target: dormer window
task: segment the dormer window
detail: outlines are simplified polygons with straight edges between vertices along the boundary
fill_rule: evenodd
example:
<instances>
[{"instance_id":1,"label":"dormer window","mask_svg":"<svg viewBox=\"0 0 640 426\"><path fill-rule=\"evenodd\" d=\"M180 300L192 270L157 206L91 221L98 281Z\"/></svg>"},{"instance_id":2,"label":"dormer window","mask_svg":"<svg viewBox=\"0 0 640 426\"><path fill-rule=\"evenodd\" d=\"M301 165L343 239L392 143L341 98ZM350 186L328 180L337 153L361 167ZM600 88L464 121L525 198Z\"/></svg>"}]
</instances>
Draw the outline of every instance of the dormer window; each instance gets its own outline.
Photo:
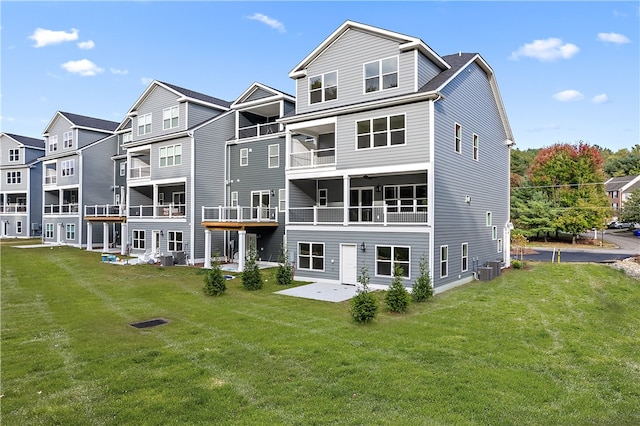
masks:
<instances>
[{"instance_id":1,"label":"dormer window","mask_svg":"<svg viewBox=\"0 0 640 426\"><path fill-rule=\"evenodd\" d=\"M365 92L372 92L394 88L398 86L398 58L395 57L385 59L364 64L364 84Z\"/></svg>"},{"instance_id":2,"label":"dormer window","mask_svg":"<svg viewBox=\"0 0 640 426\"><path fill-rule=\"evenodd\" d=\"M309 100L310 104L325 102L331 100L337 99L337 72L336 71L314 76L309 78Z\"/></svg>"}]
</instances>

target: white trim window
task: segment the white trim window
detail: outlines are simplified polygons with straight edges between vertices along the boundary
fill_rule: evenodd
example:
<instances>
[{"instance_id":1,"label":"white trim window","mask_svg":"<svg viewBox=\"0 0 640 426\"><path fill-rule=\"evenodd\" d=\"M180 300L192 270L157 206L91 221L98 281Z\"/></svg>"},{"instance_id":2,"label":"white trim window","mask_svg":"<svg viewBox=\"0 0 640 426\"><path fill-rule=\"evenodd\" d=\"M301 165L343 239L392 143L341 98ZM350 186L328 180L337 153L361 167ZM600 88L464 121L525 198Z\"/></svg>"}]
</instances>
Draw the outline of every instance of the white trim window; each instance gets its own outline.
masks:
<instances>
[{"instance_id":1,"label":"white trim window","mask_svg":"<svg viewBox=\"0 0 640 426\"><path fill-rule=\"evenodd\" d=\"M150 113L139 116L137 119L138 123L138 136L147 134L151 133L152 129L152 115L153 114Z\"/></svg>"},{"instance_id":2,"label":"white trim window","mask_svg":"<svg viewBox=\"0 0 640 426\"><path fill-rule=\"evenodd\" d=\"M18 234L22 234L22 221L18 220L17 222L16 220L16 233Z\"/></svg>"},{"instance_id":3,"label":"white trim window","mask_svg":"<svg viewBox=\"0 0 640 426\"><path fill-rule=\"evenodd\" d=\"M279 150L280 146L279 144L273 144L268 146L268 168L278 168L280 164L280 153L279 155L280 148Z\"/></svg>"},{"instance_id":4,"label":"white trim window","mask_svg":"<svg viewBox=\"0 0 640 426\"><path fill-rule=\"evenodd\" d=\"M240 151L240 158L239 162L241 167L248 166L248 152L249 152L248 148L241 148Z\"/></svg>"},{"instance_id":5,"label":"white trim window","mask_svg":"<svg viewBox=\"0 0 640 426\"><path fill-rule=\"evenodd\" d=\"M338 80L337 71L335 71L315 76L309 77L309 103L312 104L324 102L337 99L338 95Z\"/></svg>"},{"instance_id":6,"label":"white trim window","mask_svg":"<svg viewBox=\"0 0 640 426\"><path fill-rule=\"evenodd\" d=\"M388 212L427 212L427 184L416 184L414 185L388 185L384 186L384 199Z\"/></svg>"},{"instance_id":7,"label":"white trim window","mask_svg":"<svg viewBox=\"0 0 640 426\"><path fill-rule=\"evenodd\" d=\"M492 240L496 241L498 237L497 226L492 226Z\"/></svg>"},{"instance_id":8,"label":"white trim window","mask_svg":"<svg viewBox=\"0 0 640 426\"><path fill-rule=\"evenodd\" d=\"M479 160L479 139L478 135L474 134L473 135L473 159L477 161Z\"/></svg>"},{"instance_id":9,"label":"white trim window","mask_svg":"<svg viewBox=\"0 0 640 426\"><path fill-rule=\"evenodd\" d=\"M73 224L69 223L71 224L66 224L66 232L65 239L68 240L75 240L75 234L76 236L75 228L75 224Z\"/></svg>"},{"instance_id":10,"label":"white trim window","mask_svg":"<svg viewBox=\"0 0 640 426\"><path fill-rule=\"evenodd\" d=\"M375 275L378 276L393 277L394 268L397 266L402 269L402 277L409 279L410 277L410 247L392 246L376 246L376 268Z\"/></svg>"},{"instance_id":11,"label":"white trim window","mask_svg":"<svg viewBox=\"0 0 640 426\"><path fill-rule=\"evenodd\" d=\"M53 135L48 138L48 153L55 152L58 150L58 137L57 135Z\"/></svg>"},{"instance_id":12,"label":"white trim window","mask_svg":"<svg viewBox=\"0 0 640 426\"><path fill-rule=\"evenodd\" d=\"M363 64L364 80L364 92L367 93L390 89L398 87L398 56L393 57Z\"/></svg>"},{"instance_id":13,"label":"white trim window","mask_svg":"<svg viewBox=\"0 0 640 426\"><path fill-rule=\"evenodd\" d=\"M320 188L319 190L318 188L318 206L320 206L324 207L328 206L328 189L324 188Z\"/></svg>"},{"instance_id":14,"label":"white trim window","mask_svg":"<svg viewBox=\"0 0 640 426\"><path fill-rule=\"evenodd\" d=\"M230 195L231 195L230 202L230 206L233 207L237 207L238 205L238 192L236 191L232 191Z\"/></svg>"},{"instance_id":15,"label":"white trim window","mask_svg":"<svg viewBox=\"0 0 640 426\"><path fill-rule=\"evenodd\" d=\"M455 152L460 153L462 152L462 134L461 125L457 123L455 123L454 128L454 146Z\"/></svg>"},{"instance_id":16,"label":"white trim window","mask_svg":"<svg viewBox=\"0 0 640 426\"><path fill-rule=\"evenodd\" d=\"M73 131L63 132L63 148L67 149L68 148L72 148L73 146Z\"/></svg>"},{"instance_id":17,"label":"white trim window","mask_svg":"<svg viewBox=\"0 0 640 426\"><path fill-rule=\"evenodd\" d=\"M123 161L119 163L119 175L122 176L126 176L126 161Z\"/></svg>"},{"instance_id":18,"label":"white trim window","mask_svg":"<svg viewBox=\"0 0 640 426\"><path fill-rule=\"evenodd\" d=\"M159 152L159 167L168 167L170 166L181 165L182 149L181 144L175 144L177 145L172 145L160 147Z\"/></svg>"},{"instance_id":19,"label":"white trim window","mask_svg":"<svg viewBox=\"0 0 640 426\"><path fill-rule=\"evenodd\" d=\"M286 209L286 189L279 189L278 194L278 205L279 211L280 213L284 213Z\"/></svg>"},{"instance_id":20,"label":"white trim window","mask_svg":"<svg viewBox=\"0 0 640 426\"><path fill-rule=\"evenodd\" d=\"M122 143L125 144L130 142L133 140L132 133L133 132L126 132L128 133L124 133L122 137Z\"/></svg>"},{"instance_id":21,"label":"white trim window","mask_svg":"<svg viewBox=\"0 0 640 426\"><path fill-rule=\"evenodd\" d=\"M169 252L179 251L183 251L183 231L168 231L167 247Z\"/></svg>"},{"instance_id":22,"label":"white trim window","mask_svg":"<svg viewBox=\"0 0 640 426\"><path fill-rule=\"evenodd\" d=\"M75 160L73 159L69 159L71 160L66 160L61 162L61 175L64 176L73 176L75 173Z\"/></svg>"},{"instance_id":23,"label":"white trim window","mask_svg":"<svg viewBox=\"0 0 640 426\"><path fill-rule=\"evenodd\" d=\"M440 278L444 278L448 276L448 245L442 245L444 246L440 246Z\"/></svg>"},{"instance_id":24,"label":"white trim window","mask_svg":"<svg viewBox=\"0 0 640 426\"><path fill-rule=\"evenodd\" d=\"M468 271L468 243L464 242L466 243L462 243L461 248L461 271L464 272Z\"/></svg>"},{"instance_id":25,"label":"white trim window","mask_svg":"<svg viewBox=\"0 0 640 426\"><path fill-rule=\"evenodd\" d=\"M137 249L145 249L145 230L133 230L132 233L132 248Z\"/></svg>"},{"instance_id":26,"label":"white trim window","mask_svg":"<svg viewBox=\"0 0 640 426\"><path fill-rule=\"evenodd\" d=\"M486 226L491 226L492 224L492 213L491 211L487 211L486 214Z\"/></svg>"},{"instance_id":27,"label":"white trim window","mask_svg":"<svg viewBox=\"0 0 640 426\"><path fill-rule=\"evenodd\" d=\"M503 251L503 241L502 239L498 239L497 242L497 251L498 253L502 253Z\"/></svg>"},{"instance_id":28,"label":"white trim window","mask_svg":"<svg viewBox=\"0 0 640 426\"><path fill-rule=\"evenodd\" d=\"M370 119L356 122L357 142L357 149L365 149L381 147L386 147L396 145L403 145L406 143L405 132L405 124L406 118L404 114Z\"/></svg>"},{"instance_id":29,"label":"white trim window","mask_svg":"<svg viewBox=\"0 0 640 426\"><path fill-rule=\"evenodd\" d=\"M174 107L167 108L163 110L163 130L169 130L167 129L177 128L179 125L179 106L172 106Z\"/></svg>"},{"instance_id":30,"label":"white trim window","mask_svg":"<svg viewBox=\"0 0 640 426\"><path fill-rule=\"evenodd\" d=\"M325 247L324 243L302 242L298 242L298 269L317 271L324 271L324 259Z\"/></svg>"},{"instance_id":31,"label":"white trim window","mask_svg":"<svg viewBox=\"0 0 640 426\"><path fill-rule=\"evenodd\" d=\"M21 171L11 171L7 172L7 181L6 181L8 185L17 184L21 184Z\"/></svg>"},{"instance_id":32,"label":"white trim window","mask_svg":"<svg viewBox=\"0 0 640 426\"><path fill-rule=\"evenodd\" d=\"M45 237L46 239L50 239L54 238L54 224L52 223L46 223L45 226Z\"/></svg>"},{"instance_id":33,"label":"white trim window","mask_svg":"<svg viewBox=\"0 0 640 426\"><path fill-rule=\"evenodd\" d=\"M18 148L14 149L9 149L9 162L19 162L20 160L20 149Z\"/></svg>"}]
</instances>

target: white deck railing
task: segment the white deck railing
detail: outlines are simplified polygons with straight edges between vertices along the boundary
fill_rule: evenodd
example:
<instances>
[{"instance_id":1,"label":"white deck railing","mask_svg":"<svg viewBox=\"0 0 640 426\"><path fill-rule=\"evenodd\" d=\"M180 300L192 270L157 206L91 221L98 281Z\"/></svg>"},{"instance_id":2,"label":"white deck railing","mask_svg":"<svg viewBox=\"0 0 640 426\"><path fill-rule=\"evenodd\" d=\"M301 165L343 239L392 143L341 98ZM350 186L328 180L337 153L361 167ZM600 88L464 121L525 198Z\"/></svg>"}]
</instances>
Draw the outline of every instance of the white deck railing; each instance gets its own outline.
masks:
<instances>
[{"instance_id":1,"label":"white deck railing","mask_svg":"<svg viewBox=\"0 0 640 426\"><path fill-rule=\"evenodd\" d=\"M124 205L95 205L91 206L84 206L84 217L122 217L126 216L126 209Z\"/></svg>"},{"instance_id":2,"label":"white deck railing","mask_svg":"<svg viewBox=\"0 0 640 426\"><path fill-rule=\"evenodd\" d=\"M329 148L327 149L313 150L298 152L290 153L290 168L309 168L335 165L335 148Z\"/></svg>"},{"instance_id":3,"label":"white deck railing","mask_svg":"<svg viewBox=\"0 0 640 426\"><path fill-rule=\"evenodd\" d=\"M77 214L79 211L79 206L76 202L72 204L44 204L44 214L69 214L67 215Z\"/></svg>"},{"instance_id":4,"label":"white deck railing","mask_svg":"<svg viewBox=\"0 0 640 426\"><path fill-rule=\"evenodd\" d=\"M0 206L0 213L12 214L19 213L26 213L27 209L27 205L21 204L7 204L9 205L4 205Z\"/></svg>"},{"instance_id":5,"label":"white deck railing","mask_svg":"<svg viewBox=\"0 0 640 426\"><path fill-rule=\"evenodd\" d=\"M264 124L259 124L250 126L242 127L238 129L238 138L241 139L255 137L261 137L266 136L280 132L280 123L266 123Z\"/></svg>"},{"instance_id":6,"label":"white deck railing","mask_svg":"<svg viewBox=\"0 0 640 426\"><path fill-rule=\"evenodd\" d=\"M137 179L146 178L150 177L150 172L151 168L149 164L144 166L132 167L129 170L129 179Z\"/></svg>"},{"instance_id":7,"label":"white deck railing","mask_svg":"<svg viewBox=\"0 0 640 426\"><path fill-rule=\"evenodd\" d=\"M186 215L186 204L164 204L160 205L145 205L129 206L128 217L162 218L184 218Z\"/></svg>"},{"instance_id":8,"label":"white deck railing","mask_svg":"<svg viewBox=\"0 0 640 426\"><path fill-rule=\"evenodd\" d=\"M428 224L428 214L426 206L422 206L417 209L411 209L411 211L398 211L400 208L396 206L386 206L357 207L347 207L348 220L346 222L350 224L381 224L385 226L390 225ZM289 215L288 220L290 224L345 224L345 207L335 207L313 206L314 207L292 208L288 208Z\"/></svg>"},{"instance_id":9,"label":"white deck railing","mask_svg":"<svg viewBox=\"0 0 640 426\"><path fill-rule=\"evenodd\" d=\"M244 207L240 206L234 207L224 207L220 206L216 207L206 207L202 206L202 222L278 222L278 215L277 208L273 207Z\"/></svg>"}]
</instances>

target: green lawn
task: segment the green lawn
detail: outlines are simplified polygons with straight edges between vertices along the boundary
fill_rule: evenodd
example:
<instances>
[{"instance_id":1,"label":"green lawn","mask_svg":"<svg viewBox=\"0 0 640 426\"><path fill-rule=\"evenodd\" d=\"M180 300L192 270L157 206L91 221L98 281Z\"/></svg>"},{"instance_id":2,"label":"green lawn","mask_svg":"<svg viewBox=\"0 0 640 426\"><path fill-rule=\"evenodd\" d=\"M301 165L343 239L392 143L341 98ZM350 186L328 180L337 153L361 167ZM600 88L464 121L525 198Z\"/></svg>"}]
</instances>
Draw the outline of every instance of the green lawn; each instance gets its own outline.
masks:
<instances>
[{"instance_id":1,"label":"green lawn","mask_svg":"<svg viewBox=\"0 0 640 426\"><path fill-rule=\"evenodd\" d=\"M262 290L251 292L242 289L239 279L231 280L226 295L215 298L202 295L203 271L191 267L119 266L100 263L100 254L66 247L18 249L4 243L1 248L2 368L2 425L91 425L120 424L143 425L231 424L300 425L534 424L538 425L573 424L640 425L640 282L606 266L574 264L535 264L528 270L508 271L490 283L477 282L440 294L428 303L410 305L408 313L400 315L382 311L372 324L358 325L349 318L349 302L336 304L277 295L272 271L264 275L268 280ZM150 329L135 329L128 324L155 318L166 318L170 323Z\"/></svg>"}]
</instances>

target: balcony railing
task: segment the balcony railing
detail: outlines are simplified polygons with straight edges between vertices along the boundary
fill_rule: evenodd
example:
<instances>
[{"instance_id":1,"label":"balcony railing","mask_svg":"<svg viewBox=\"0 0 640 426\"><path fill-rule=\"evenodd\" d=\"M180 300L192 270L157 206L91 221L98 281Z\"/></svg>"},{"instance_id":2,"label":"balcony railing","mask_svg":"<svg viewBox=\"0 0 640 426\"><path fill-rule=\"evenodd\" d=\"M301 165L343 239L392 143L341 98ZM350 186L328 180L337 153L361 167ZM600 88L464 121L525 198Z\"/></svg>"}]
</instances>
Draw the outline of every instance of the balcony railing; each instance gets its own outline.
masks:
<instances>
[{"instance_id":1,"label":"balcony railing","mask_svg":"<svg viewBox=\"0 0 640 426\"><path fill-rule=\"evenodd\" d=\"M57 175L49 175L44 177L44 184L46 185L50 185L58 183L57 182Z\"/></svg>"},{"instance_id":2,"label":"balcony railing","mask_svg":"<svg viewBox=\"0 0 640 426\"><path fill-rule=\"evenodd\" d=\"M122 217L126 216L126 210L124 205L95 205L91 206L84 206L84 217Z\"/></svg>"},{"instance_id":3,"label":"balcony railing","mask_svg":"<svg viewBox=\"0 0 640 426\"><path fill-rule=\"evenodd\" d=\"M186 215L186 204L165 204L161 205L147 205L129 206L129 217L161 218L184 218Z\"/></svg>"},{"instance_id":4,"label":"balcony railing","mask_svg":"<svg viewBox=\"0 0 640 426\"><path fill-rule=\"evenodd\" d=\"M0 213L12 214L21 213L26 213L27 209L27 205L19 204L21 205L15 204L11 204L7 205L4 205L0 206Z\"/></svg>"},{"instance_id":5,"label":"balcony railing","mask_svg":"<svg viewBox=\"0 0 640 426\"><path fill-rule=\"evenodd\" d=\"M44 214L59 214L68 215L77 214L79 211L79 206L76 202L72 204L44 204Z\"/></svg>"},{"instance_id":6,"label":"balcony railing","mask_svg":"<svg viewBox=\"0 0 640 426\"><path fill-rule=\"evenodd\" d=\"M327 149L313 150L291 153L290 156L290 168L309 168L327 166L335 165L335 148L329 148Z\"/></svg>"},{"instance_id":7,"label":"balcony railing","mask_svg":"<svg viewBox=\"0 0 640 426\"><path fill-rule=\"evenodd\" d=\"M269 135L277 133L280 131L280 127L279 123L268 123L264 124L260 124L244 127L238 129L238 133L239 139L268 136Z\"/></svg>"},{"instance_id":8,"label":"balcony railing","mask_svg":"<svg viewBox=\"0 0 640 426\"><path fill-rule=\"evenodd\" d=\"M145 166L131 167L129 170L129 179L137 179L146 178L150 177L150 173L151 169L150 165L143 165Z\"/></svg>"},{"instance_id":9,"label":"balcony railing","mask_svg":"<svg viewBox=\"0 0 640 426\"><path fill-rule=\"evenodd\" d=\"M398 211L398 206L388 206L357 207L347 207L348 224L381 224L385 226L390 225L428 224L428 214L426 206L422 206L417 209L411 209L411 211ZM345 211L344 207L335 207L313 206L315 207L293 208L288 209L289 217L288 219L290 224L344 224Z\"/></svg>"},{"instance_id":10,"label":"balcony railing","mask_svg":"<svg viewBox=\"0 0 640 426\"><path fill-rule=\"evenodd\" d=\"M216 207L202 207L202 222L277 222L278 220L277 208L273 207L269 208L265 207L225 207L220 206Z\"/></svg>"}]
</instances>

